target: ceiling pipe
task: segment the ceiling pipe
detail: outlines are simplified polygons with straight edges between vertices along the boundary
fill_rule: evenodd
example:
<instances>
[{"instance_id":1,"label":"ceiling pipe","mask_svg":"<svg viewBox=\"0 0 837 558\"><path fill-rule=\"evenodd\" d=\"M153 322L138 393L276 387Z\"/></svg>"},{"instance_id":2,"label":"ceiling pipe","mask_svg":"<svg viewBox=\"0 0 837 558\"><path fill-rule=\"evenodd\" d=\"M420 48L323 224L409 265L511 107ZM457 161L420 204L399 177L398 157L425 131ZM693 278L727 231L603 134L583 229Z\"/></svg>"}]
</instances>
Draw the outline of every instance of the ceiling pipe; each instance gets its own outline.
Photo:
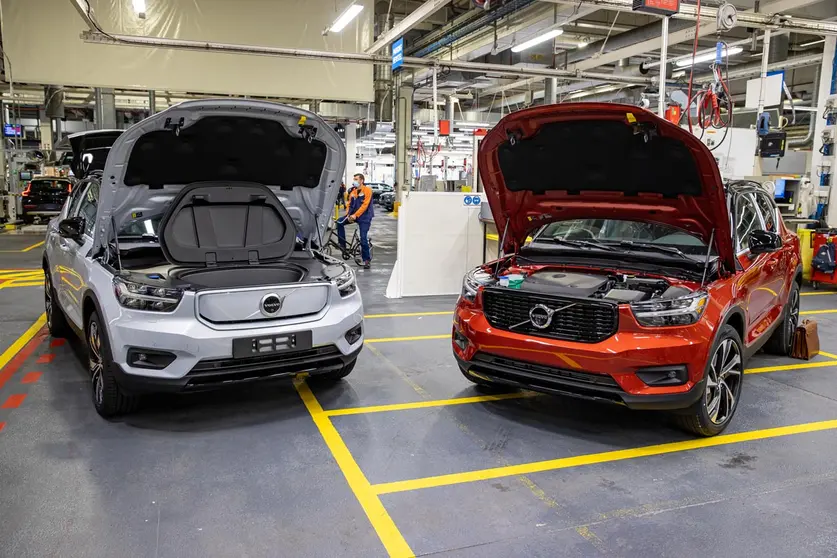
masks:
<instances>
[{"instance_id":1,"label":"ceiling pipe","mask_svg":"<svg viewBox=\"0 0 837 558\"><path fill-rule=\"evenodd\" d=\"M802 56L794 57L789 58L783 61L767 65L767 71L796 68L809 66L820 65L822 61L822 54L811 54ZM729 80L756 77L761 76L762 63L759 61L738 66L729 70ZM694 83L705 83L713 81L714 77L710 72L705 74L696 75L694 79Z\"/></svg>"},{"instance_id":2,"label":"ceiling pipe","mask_svg":"<svg viewBox=\"0 0 837 558\"><path fill-rule=\"evenodd\" d=\"M738 27L750 27L790 31L804 33L826 35L837 35L837 22L814 20L783 15L776 13L757 13L746 11L737 11ZM596 6L600 8L621 11L633 11L633 0L547 0L555 3L579 5ZM693 21L697 19L697 5L680 2L680 11L672 16L673 18ZM716 20L718 8L702 4L701 9L701 20Z\"/></svg>"},{"instance_id":3,"label":"ceiling pipe","mask_svg":"<svg viewBox=\"0 0 837 558\"><path fill-rule=\"evenodd\" d=\"M366 49L366 53L372 54L388 46L396 39L401 36L423 20L430 16L437 11L449 4L452 0L428 0L408 15L400 22L395 26L389 29L378 37L371 47Z\"/></svg>"},{"instance_id":4,"label":"ceiling pipe","mask_svg":"<svg viewBox=\"0 0 837 558\"><path fill-rule=\"evenodd\" d=\"M391 64L390 57L360 53L348 53L222 43L115 34L104 35L98 32L85 31L80 35L84 40L91 43L166 48L195 51L301 58L332 62L336 61L381 64ZM643 85L652 83L652 79L632 76L617 76L612 74L578 71L578 72L545 68L532 68L516 67L494 64L457 61L440 61L411 57L404 57L403 62L404 67L420 68L442 68L457 70L482 72L502 76L525 77L560 77L566 79L581 80L592 79L604 82Z\"/></svg>"}]
</instances>

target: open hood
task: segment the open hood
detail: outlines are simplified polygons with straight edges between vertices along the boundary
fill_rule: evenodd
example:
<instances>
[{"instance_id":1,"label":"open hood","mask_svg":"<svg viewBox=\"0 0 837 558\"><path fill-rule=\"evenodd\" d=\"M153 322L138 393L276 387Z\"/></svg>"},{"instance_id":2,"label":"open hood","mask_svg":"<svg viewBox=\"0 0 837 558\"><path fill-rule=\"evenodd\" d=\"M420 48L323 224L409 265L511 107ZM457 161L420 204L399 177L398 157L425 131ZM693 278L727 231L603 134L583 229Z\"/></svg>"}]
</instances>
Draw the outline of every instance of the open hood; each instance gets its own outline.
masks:
<instances>
[{"instance_id":1,"label":"open hood","mask_svg":"<svg viewBox=\"0 0 837 558\"><path fill-rule=\"evenodd\" d=\"M74 176L79 179L83 178L91 172L104 169L106 160L111 147L118 137L122 134L124 130L92 130L72 134L55 146L55 150L65 150L69 148L74 155L70 166Z\"/></svg>"},{"instance_id":2,"label":"open hood","mask_svg":"<svg viewBox=\"0 0 837 558\"><path fill-rule=\"evenodd\" d=\"M504 250L511 251L523 244L528 234L549 222L581 218L608 218L662 223L690 232L708 242L714 230L716 252L728 269L734 269L734 250L723 182L713 155L699 140L687 131L645 110L629 105L592 103L566 103L538 107L509 114L490 131L482 142L479 153L480 174L496 225L501 235L508 225Z\"/></svg>"},{"instance_id":3,"label":"open hood","mask_svg":"<svg viewBox=\"0 0 837 558\"><path fill-rule=\"evenodd\" d=\"M263 101L232 99L186 101L135 124L123 133L112 146L105 165L93 249L98 250L112 234L112 219L117 232L138 219L157 220L168 213L185 186L197 183L249 188L258 183L268 187L292 221L288 226L303 238L316 239L325 236L345 166L345 148L337 133L318 116L294 107Z\"/></svg>"}]
</instances>

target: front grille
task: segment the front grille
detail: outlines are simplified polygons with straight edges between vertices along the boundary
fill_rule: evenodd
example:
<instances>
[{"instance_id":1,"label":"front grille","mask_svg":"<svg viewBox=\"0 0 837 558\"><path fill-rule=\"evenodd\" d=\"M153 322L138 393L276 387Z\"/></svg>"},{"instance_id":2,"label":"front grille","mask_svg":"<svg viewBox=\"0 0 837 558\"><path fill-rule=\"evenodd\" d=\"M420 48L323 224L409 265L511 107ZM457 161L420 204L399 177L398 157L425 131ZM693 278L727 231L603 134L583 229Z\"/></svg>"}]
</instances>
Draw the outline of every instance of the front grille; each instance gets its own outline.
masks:
<instances>
[{"instance_id":1,"label":"front grille","mask_svg":"<svg viewBox=\"0 0 837 558\"><path fill-rule=\"evenodd\" d=\"M488 321L493 327L518 333L569 341L592 343L603 341L615 333L618 326L618 309L615 304L585 299L577 299L529 293L524 291L505 289L486 289L483 293L483 310ZM554 313L550 324L544 329L537 328L531 323L529 313L537 304L542 304L551 309L565 308Z\"/></svg>"},{"instance_id":2,"label":"front grille","mask_svg":"<svg viewBox=\"0 0 837 558\"><path fill-rule=\"evenodd\" d=\"M243 358L204 359L198 362L188 374L187 389L205 387L277 377L287 376L313 369L336 368L343 365L342 355L336 346L331 345L298 351L284 351L272 354Z\"/></svg>"}]
</instances>

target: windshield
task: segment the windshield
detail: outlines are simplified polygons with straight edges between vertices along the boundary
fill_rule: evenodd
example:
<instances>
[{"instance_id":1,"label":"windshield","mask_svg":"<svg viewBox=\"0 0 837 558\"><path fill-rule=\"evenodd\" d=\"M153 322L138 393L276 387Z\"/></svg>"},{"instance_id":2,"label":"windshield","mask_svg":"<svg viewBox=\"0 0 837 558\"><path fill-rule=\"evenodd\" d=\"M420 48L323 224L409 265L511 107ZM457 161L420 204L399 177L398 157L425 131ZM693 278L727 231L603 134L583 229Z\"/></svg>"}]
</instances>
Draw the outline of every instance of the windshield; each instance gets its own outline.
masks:
<instances>
[{"instance_id":1,"label":"windshield","mask_svg":"<svg viewBox=\"0 0 837 558\"><path fill-rule=\"evenodd\" d=\"M535 242L549 242L566 241L570 245L575 245L580 248L588 248L600 245L604 248L612 248L616 246L630 250L631 246L655 246L665 250L668 246L690 256L706 256L707 246L700 238L680 229L664 224L612 219L577 219L551 223L542 228L535 238Z\"/></svg>"},{"instance_id":2,"label":"windshield","mask_svg":"<svg viewBox=\"0 0 837 558\"><path fill-rule=\"evenodd\" d=\"M148 216L144 215L140 212L132 213L132 219L124 224L117 235L121 238L131 238L138 237L156 240L158 235L158 229L163 216L162 213Z\"/></svg>"}]
</instances>

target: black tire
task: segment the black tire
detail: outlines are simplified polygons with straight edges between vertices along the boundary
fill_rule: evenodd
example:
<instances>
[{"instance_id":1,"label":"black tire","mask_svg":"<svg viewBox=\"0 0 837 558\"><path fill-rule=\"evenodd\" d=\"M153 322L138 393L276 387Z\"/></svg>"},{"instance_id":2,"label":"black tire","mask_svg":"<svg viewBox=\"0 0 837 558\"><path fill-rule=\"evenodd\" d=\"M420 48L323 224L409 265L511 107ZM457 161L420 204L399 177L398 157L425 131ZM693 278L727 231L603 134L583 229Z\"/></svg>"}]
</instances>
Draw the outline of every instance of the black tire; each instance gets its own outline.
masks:
<instances>
[{"instance_id":1,"label":"black tire","mask_svg":"<svg viewBox=\"0 0 837 558\"><path fill-rule=\"evenodd\" d=\"M359 244L353 252L354 260L358 266L363 266L364 262L362 258L362 250ZM370 239L369 244L370 262L373 256L373 245Z\"/></svg>"},{"instance_id":2,"label":"black tire","mask_svg":"<svg viewBox=\"0 0 837 558\"><path fill-rule=\"evenodd\" d=\"M788 356L791 354L794 333L799 322L800 302L799 288L798 284L794 282L789 293L785 308L783 319L766 343L764 347L765 352L775 355Z\"/></svg>"},{"instance_id":3,"label":"black tire","mask_svg":"<svg viewBox=\"0 0 837 558\"><path fill-rule=\"evenodd\" d=\"M704 373L706 380L700 399L689 408L674 416L675 421L679 427L699 436L710 437L721 433L729 424L737 408L741 392L744 367L743 346L738 332L731 325L723 325L710 351L710 356ZM729 347L729 352L725 352L725 347ZM733 348L736 352L732 353Z\"/></svg>"},{"instance_id":4,"label":"black tire","mask_svg":"<svg viewBox=\"0 0 837 558\"><path fill-rule=\"evenodd\" d=\"M44 269L45 277L44 285L45 303L45 312L47 319L47 325L50 333L53 337L62 338L66 338L70 335L71 331L65 315L59 304L54 288L52 284L51 275L47 267Z\"/></svg>"},{"instance_id":5,"label":"black tire","mask_svg":"<svg viewBox=\"0 0 837 558\"><path fill-rule=\"evenodd\" d=\"M104 418L110 418L132 412L137 408L140 398L124 393L118 384L113 373L113 365L107 334L103 329L98 314L93 310L87 321L85 330L88 354L88 367L91 377L91 392L94 406L98 414Z\"/></svg>"},{"instance_id":6,"label":"black tire","mask_svg":"<svg viewBox=\"0 0 837 558\"><path fill-rule=\"evenodd\" d=\"M324 373L312 375L309 380L316 383L332 383L341 380L350 374L356 365L357 359L355 359L342 367L342 368L332 371Z\"/></svg>"}]
</instances>

